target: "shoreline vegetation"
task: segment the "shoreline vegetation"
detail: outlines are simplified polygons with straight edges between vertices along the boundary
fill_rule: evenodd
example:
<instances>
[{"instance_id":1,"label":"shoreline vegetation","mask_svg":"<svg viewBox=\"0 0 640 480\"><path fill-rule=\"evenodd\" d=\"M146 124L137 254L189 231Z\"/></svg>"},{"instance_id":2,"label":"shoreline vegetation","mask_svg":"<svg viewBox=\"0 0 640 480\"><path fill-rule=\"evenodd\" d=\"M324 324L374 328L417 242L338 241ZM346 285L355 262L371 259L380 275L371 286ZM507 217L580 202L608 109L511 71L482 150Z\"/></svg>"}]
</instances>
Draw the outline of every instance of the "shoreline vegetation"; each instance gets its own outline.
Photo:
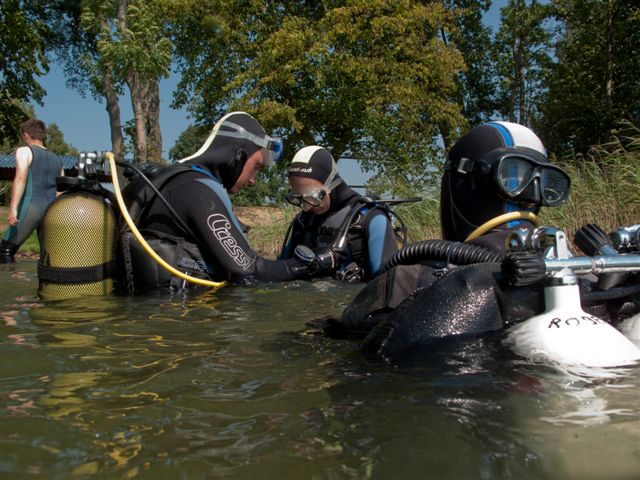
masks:
<instances>
[{"instance_id":1,"label":"shoreline vegetation","mask_svg":"<svg viewBox=\"0 0 640 480\"><path fill-rule=\"evenodd\" d=\"M572 238L576 230L587 223L595 223L608 232L622 226L640 223L640 140L640 128L625 123L626 131L607 144L592 147L586 155L576 155L566 158L554 159L553 163L565 169L572 179L572 191L568 203L558 208L543 208L540 216L543 225L561 228ZM264 257L273 258L279 253L288 226L298 210L286 204L282 206L256 207L236 207L235 211L241 222L250 227L247 235L253 248ZM439 198L421 196L419 191L410 194L424 197L422 201L397 207L396 211L401 215L408 227L410 243L425 239L440 238ZM35 232L18 252L18 258L37 258L39 249ZM0 206L0 228L3 233L7 226L7 205Z\"/></svg>"}]
</instances>

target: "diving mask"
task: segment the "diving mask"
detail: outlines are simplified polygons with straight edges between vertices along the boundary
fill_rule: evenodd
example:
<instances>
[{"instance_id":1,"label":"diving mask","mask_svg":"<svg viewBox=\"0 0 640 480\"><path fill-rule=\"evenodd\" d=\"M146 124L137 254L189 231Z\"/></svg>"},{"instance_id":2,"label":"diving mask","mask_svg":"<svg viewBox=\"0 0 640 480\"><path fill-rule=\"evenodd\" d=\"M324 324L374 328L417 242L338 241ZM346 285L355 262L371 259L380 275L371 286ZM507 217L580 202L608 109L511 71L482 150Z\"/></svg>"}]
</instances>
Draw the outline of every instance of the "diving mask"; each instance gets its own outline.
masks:
<instances>
[{"instance_id":1,"label":"diving mask","mask_svg":"<svg viewBox=\"0 0 640 480\"><path fill-rule=\"evenodd\" d=\"M295 194L291 192L286 195L285 199L291 204L298 207L302 207L305 203L312 207L316 207L320 206L327 194L326 190L322 189L311 192L307 192L300 194Z\"/></svg>"},{"instance_id":2,"label":"diving mask","mask_svg":"<svg viewBox=\"0 0 640 480\"><path fill-rule=\"evenodd\" d=\"M555 206L565 203L570 193L570 178L561 168L552 165L539 163L534 160L516 155L506 155L501 157L494 169L494 177L501 194L511 200L517 200L536 178L539 182L539 192L543 206Z\"/></svg>"},{"instance_id":3,"label":"diving mask","mask_svg":"<svg viewBox=\"0 0 640 480\"><path fill-rule=\"evenodd\" d=\"M476 162L462 157L452 167L460 173L464 174L473 172L482 178L492 178L500 196L506 200L518 203L540 203L545 206L557 206L566 202L569 196L571 182L569 176L560 168L549 163L544 155L537 151L522 147L514 148L498 148L489 152Z\"/></svg>"},{"instance_id":4,"label":"diving mask","mask_svg":"<svg viewBox=\"0 0 640 480\"><path fill-rule=\"evenodd\" d=\"M342 181L337 175L338 171L337 164L336 166L335 161L332 165L332 169L329 175L320 189L299 194L289 192L284 198L292 205L303 208L304 203L312 207L316 207L320 206L322 202L329 192Z\"/></svg>"},{"instance_id":5,"label":"diving mask","mask_svg":"<svg viewBox=\"0 0 640 480\"><path fill-rule=\"evenodd\" d=\"M235 138L239 138L248 140L255 145L264 149L266 149L265 160L265 164L271 164L276 162L281 158L283 151L283 144L282 139L275 137L271 137L265 134L264 138L250 132L238 124L226 121L220 126L228 129L224 130L220 128L217 133L217 135Z\"/></svg>"}]
</instances>

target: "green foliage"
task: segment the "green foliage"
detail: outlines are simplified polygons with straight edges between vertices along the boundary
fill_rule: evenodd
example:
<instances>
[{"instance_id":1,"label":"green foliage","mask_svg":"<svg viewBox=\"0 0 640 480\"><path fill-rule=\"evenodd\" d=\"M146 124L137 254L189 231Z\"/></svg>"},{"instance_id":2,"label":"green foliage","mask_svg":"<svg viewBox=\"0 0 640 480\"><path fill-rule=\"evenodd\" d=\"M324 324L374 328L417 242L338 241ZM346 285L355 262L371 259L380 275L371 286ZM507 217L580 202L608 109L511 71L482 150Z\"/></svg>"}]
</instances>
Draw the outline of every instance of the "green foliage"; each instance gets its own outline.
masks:
<instances>
[{"instance_id":1,"label":"green foliage","mask_svg":"<svg viewBox=\"0 0 640 480\"><path fill-rule=\"evenodd\" d=\"M209 133L209 130L200 126L194 125L190 125L187 129L182 132L177 139L176 142L169 152L169 159L174 162L194 154L199 150L206 140Z\"/></svg>"},{"instance_id":2,"label":"green foliage","mask_svg":"<svg viewBox=\"0 0 640 480\"><path fill-rule=\"evenodd\" d=\"M501 24L494 43L495 55L499 85L497 97L497 108L501 116L506 120L530 126L536 114L540 96L544 89L543 81L545 72L551 63L551 33L544 25L550 14L549 6L532 0L527 5L527 0L509 0L507 6L501 9Z\"/></svg>"},{"instance_id":3,"label":"green foliage","mask_svg":"<svg viewBox=\"0 0 640 480\"><path fill-rule=\"evenodd\" d=\"M8 180L0 180L0 205L8 205L10 199L10 195L12 186L12 182Z\"/></svg>"},{"instance_id":4,"label":"green foliage","mask_svg":"<svg viewBox=\"0 0 640 480\"><path fill-rule=\"evenodd\" d=\"M106 1L98 2L98 14L88 8L84 9L82 15L82 25L88 30L99 31L97 49L102 61L108 64L115 77L123 80L134 70L142 80L155 79L168 76L172 53L172 44L165 34L162 17L163 9L153 2L130 0L126 2L126 10L124 18L117 18L118 1ZM105 16L108 22L100 22Z\"/></svg>"},{"instance_id":5,"label":"green foliage","mask_svg":"<svg viewBox=\"0 0 640 480\"><path fill-rule=\"evenodd\" d=\"M261 170L256 177L256 183L253 187L246 188L233 195L233 202L235 205L248 206L253 206L270 205L284 202L284 198L288 190L288 177L283 169L275 166Z\"/></svg>"},{"instance_id":6,"label":"green foliage","mask_svg":"<svg viewBox=\"0 0 640 480\"><path fill-rule=\"evenodd\" d=\"M19 252L40 252L40 246L38 238L37 231L34 231L25 242L21 246Z\"/></svg>"},{"instance_id":7,"label":"green foliage","mask_svg":"<svg viewBox=\"0 0 640 480\"><path fill-rule=\"evenodd\" d=\"M553 0L554 12L562 28L562 34L556 46L557 61L549 70L546 80L548 92L541 102L542 118L536 127L548 148L561 154L576 152L586 153L592 145L608 142L610 133L621 119L632 119L637 125L640 120L640 13L638 2L630 0Z\"/></svg>"},{"instance_id":8,"label":"green foliage","mask_svg":"<svg viewBox=\"0 0 640 480\"><path fill-rule=\"evenodd\" d=\"M47 140L46 144L48 149L57 155L68 156L74 156L78 153L76 149L65 141L63 132L60 129L55 123L52 123L47 126L46 131Z\"/></svg>"},{"instance_id":9,"label":"green foliage","mask_svg":"<svg viewBox=\"0 0 640 480\"><path fill-rule=\"evenodd\" d=\"M48 70L48 61L46 57L46 48L47 28L39 16L44 6L40 1L27 2L16 0L3 0L0 4L0 143L11 142L18 136L20 123L28 118L23 108L24 103L33 101L40 102L45 92L39 84L36 77L45 74Z\"/></svg>"},{"instance_id":10,"label":"green foliage","mask_svg":"<svg viewBox=\"0 0 640 480\"><path fill-rule=\"evenodd\" d=\"M493 35L491 29L483 25L482 18L491 5L491 0L445 0L445 5L455 13L457 29L447 33L448 41L460 51L464 59L465 67L458 72L458 89L456 99L457 103L462 106L462 111L465 118L472 127L492 118L496 109L495 100L497 85L495 54L493 56Z\"/></svg>"},{"instance_id":11,"label":"green foliage","mask_svg":"<svg viewBox=\"0 0 640 480\"><path fill-rule=\"evenodd\" d=\"M439 151L436 140L442 135L447 137L464 123L459 106L452 100L456 87L456 73L463 63L458 50L446 47L440 36L440 27L454 29L453 16L439 3L378 0L374 1L353 0L333 2L275 2L266 11L260 2L223 2L215 8L205 8L201 2L193 1L176 28L176 44L184 74L176 105L188 104L200 124L211 124L227 110L243 109L253 113L266 127L280 127L277 133L285 138L289 159L301 146L318 143L330 149L336 158L345 153L362 160L366 166L389 176L406 174L407 170L424 173Z\"/></svg>"}]
</instances>

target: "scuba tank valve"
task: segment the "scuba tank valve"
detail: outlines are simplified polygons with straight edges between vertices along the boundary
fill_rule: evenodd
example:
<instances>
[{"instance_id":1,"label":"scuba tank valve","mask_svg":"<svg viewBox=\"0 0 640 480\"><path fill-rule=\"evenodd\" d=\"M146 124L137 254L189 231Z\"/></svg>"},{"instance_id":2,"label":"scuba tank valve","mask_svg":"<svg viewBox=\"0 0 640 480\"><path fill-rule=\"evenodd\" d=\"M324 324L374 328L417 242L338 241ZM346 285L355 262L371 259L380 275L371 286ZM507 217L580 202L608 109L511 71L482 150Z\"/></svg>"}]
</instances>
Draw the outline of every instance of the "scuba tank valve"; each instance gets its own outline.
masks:
<instances>
[{"instance_id":1,"label":"scuba tank valve","mask_svg":"<svg viewBox=\"0 0 640 480\"><path fill-rule=\"evenodd\" d=\"M555 258L546 258L533 262L526 256L535 255L524 252L509 255L503 264L503 274L512 285L523 285L522 277L518 277L519 273L526 273L527 284L546 278L544 293L546 311L512 327L507 334L505 341L517 353L531 360L551 361L559 364L592 367L607 367L632 364L640 359L640 349L630 340L608 323L583 311L580 302L580 293L576 273L595 273L640 270L640 255L585 257L569 257L566 236L559 230L551 228L536 231L531 235L541 239L555 238L555 246L547 245L547 253L553 250Z\"/></svg>"}]
</instances>

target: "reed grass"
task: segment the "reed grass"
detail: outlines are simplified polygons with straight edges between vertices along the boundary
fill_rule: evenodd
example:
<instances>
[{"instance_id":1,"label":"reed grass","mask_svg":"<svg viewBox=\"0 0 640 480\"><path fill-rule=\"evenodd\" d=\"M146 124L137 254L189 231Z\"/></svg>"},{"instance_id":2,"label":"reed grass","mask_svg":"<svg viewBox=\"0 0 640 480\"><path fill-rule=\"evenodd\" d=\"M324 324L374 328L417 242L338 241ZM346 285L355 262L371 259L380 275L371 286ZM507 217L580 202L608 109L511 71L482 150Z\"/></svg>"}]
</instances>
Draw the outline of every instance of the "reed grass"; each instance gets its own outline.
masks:
<instances>
[{"instance_id":1,"label":"reed grass","mask_svg":"<svg viewBox=\"0 0 640 480\"><path fill-rule=\"evenodd\" d=\"M266 215L263 214L258 222L250 224L250 229L247 234L248 239L250 244L255 251L266 258L276 258L279 254L289 225L299 210L288 204L284 204L279 208L268 209Z\"/></svg>"},{"instance_id":2,"label":"reed grass","mask_svg":"<svg viewBox=\"0 0 640 480\"><path fill-rule=\"evenodd\" d=\"M544 224L560 227L568 233L572 233L587 223L595 223L608 232L620 226L640 223L640 129L627 123L626 134L615 137L610 143L594 147L585 155L577 155L560 159L556 163L566 170L572 180L572 189L569 201L564 206L543 209L540 214Z\"/></svg>"}]
</instances>

